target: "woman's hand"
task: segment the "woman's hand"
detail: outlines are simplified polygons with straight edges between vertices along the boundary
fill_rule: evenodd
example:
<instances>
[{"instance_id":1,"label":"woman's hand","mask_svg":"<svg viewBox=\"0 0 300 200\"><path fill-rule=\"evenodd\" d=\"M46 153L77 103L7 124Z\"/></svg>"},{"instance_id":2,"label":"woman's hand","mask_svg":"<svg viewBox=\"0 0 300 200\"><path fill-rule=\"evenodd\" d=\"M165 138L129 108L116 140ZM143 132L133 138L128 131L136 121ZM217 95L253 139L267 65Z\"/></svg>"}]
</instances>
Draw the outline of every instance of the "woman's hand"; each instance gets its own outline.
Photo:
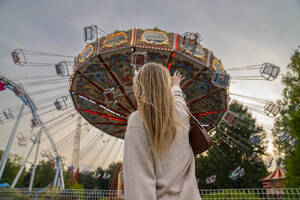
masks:
<instances>
[{"instance_id":1,"label":"woman's hand","mask_svg":"<svg viewBox=\"0 0 300 200\"><path fill-rule=\"evenodd\" d=\"M185 79L185 77L183 77L181 73L177 71L175 71L174 75L172 77L172 86L179 85L181 81Z\"/></svg>"}]
</instances>

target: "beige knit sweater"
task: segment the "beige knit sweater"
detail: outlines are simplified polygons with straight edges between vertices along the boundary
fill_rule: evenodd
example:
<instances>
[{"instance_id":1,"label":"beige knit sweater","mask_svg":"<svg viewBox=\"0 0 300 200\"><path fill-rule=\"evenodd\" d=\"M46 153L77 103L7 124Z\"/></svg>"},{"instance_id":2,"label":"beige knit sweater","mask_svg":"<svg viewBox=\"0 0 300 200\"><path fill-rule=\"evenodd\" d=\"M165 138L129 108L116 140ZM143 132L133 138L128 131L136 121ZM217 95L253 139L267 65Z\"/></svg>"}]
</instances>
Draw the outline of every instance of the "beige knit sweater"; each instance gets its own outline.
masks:
<instances>
[{"instance_id":1,"label":"beige knit sweater","mask_svg":"<svg viewBox=\"0 0 300 200\"><path fill-rule=\"evenodd\" d=\"M123 166L123 171L125 194L125 200L201 200L195 175L195 162L192 149L189 144L189 138L188 134L189 126L189 118L185 109L186 104L179 86L174 86L172 89L175 97L176 115L181 120L185 127L178 127L176 137L170 148L169 152L165 153L161 159L156 154L155 152L149 153L149 145L150 147L149 137L143 125L142 119L138 111L133 112L129 118L125 138Z\"/></svg>"}]
</instances>

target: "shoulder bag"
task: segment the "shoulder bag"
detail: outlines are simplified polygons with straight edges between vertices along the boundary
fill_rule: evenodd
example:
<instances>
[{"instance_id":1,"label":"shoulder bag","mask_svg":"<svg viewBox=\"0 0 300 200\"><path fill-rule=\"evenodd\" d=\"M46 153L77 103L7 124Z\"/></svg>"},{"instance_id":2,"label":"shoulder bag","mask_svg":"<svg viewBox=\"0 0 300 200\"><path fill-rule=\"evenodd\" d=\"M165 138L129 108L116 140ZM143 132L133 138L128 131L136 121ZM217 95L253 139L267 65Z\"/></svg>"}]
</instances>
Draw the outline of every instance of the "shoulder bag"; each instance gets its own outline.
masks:
<instances>
[{"instance_id":1,"label":"shoulder bag","mask_svg":"<svg viewBox=\"0 0 300 200\"><path fill-rule=\"evenodd\" d=\"M190 117L190 125L191 127L189 133L189 141L194 153L194 155L200 154L209 149L209 148L212 144L212 142L211 138L206 130L194 116L187 110Z\"/></svg>"}]
</instances>

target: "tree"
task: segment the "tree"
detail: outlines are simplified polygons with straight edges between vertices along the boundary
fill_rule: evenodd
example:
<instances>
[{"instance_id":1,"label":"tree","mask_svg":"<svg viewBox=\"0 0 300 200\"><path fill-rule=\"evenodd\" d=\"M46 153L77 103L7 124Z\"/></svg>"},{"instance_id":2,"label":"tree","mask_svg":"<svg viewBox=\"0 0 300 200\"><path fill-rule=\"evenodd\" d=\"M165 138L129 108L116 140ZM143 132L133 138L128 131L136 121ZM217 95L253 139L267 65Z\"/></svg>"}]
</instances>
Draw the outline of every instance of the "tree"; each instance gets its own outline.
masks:
<instances>
[{"instance_id":1,"label":"tree","mask_svg":"<svg viewBox=\"0 0 300 200\"><path fill-rule=\"evenodd\" d=\"M64 176L65 188L68 189L72 188L72 185L74 185L74 172L72 171L66 171L64 170L63 172Z\"/></svg>"},{"instance_id":2,"label":"tree","mask_svg":"<svg viewBox=\"0 0 300 200\"><path fill-rule=\"evenodd\" d=\"M122 166L122 163L118 162L119 163L112 162L114 163L111 163L106 171L108 173L111 175L109 179L108 180L109 188L107 189L110 189L111 185L112 185L114 176L117 176L116 172L118 168ZM113 183L116 184L116 183L117 182ZM116 186L115 184L114 186Z\"/></svg>"},{"instance_id":3,"label":"tree","mask_svg":"<svg viewBox=\"0 0 300 200\"><path fill-rule=\"evenodd\" d=\"M107 169L105 170L104 170L100 167L98 167L96 171L94 172L90 172L87 174L79 173L79 183L83 185L85 189L96 189L94 188L101 189L110 189L113 179L117 169L121 164L122 163L111 163ZM95 179L92 177L95 172L97 173L102 175L99 178ZM110 178L108 179L103 179L104 172L110 174Z\"/></svg>"},{"instance_id":4,"label":"tree","mask_svg":"<svg viewBox=\"0 0 300 200\"><path fill-rule=\"evenodd\" d=\"M273 130L274 140L274 145L277 151L277 155L283 160L283 165L287 166L287 172L286 177L285 186L290 187L300 187L300 149L299 142L294 143L295 141L299 141L300 135L300 51L299 53L300 47L297 48L291 57L291 63L287 66L288 72L286 76L281 80L285 87L283 91L283 97L281 101L280 100L281 110L280 115L276 119ZM291 137L283 141L282 136L283 132L287 133Z\"/></svg>"},{"instance_id":5,"label":"tree","mask_svg":"<svg viewBox=\"0 0 300 200\"><path fill-rule=\"evenodd\" d=\"M47 186L52 183L52 182L54 179L56 171L55 164L55 162L47 161L43 160L39 162L36 169L34 181L33 186L35 188L42 188ZM29 173L31 176L31 171Z\"/></svg>"},{"instance_id":6,"label":"tree","mask_svg":"<svg viewBox=\"0 0 300 200\"><path fill-rule=\"evenodd\" d=\"M92 177L94 173L95 172L90 172L87 174L85 174L81 172L79 172L78 177L78 183L84 186L84 188L89 189L99 189L101 188L100 185L97 181L97 179L92 178ZM100 168L98 168L97 171L102 171L102 169Z\"/></svg>"},{"instance_id":7,"label":"tree","mask_svg":"<svg viewBox=\"0 0 300 200\"><path fill-rule=\"evenodd\" d=\"M13 181L22 165L22 158L19 156L15 154L10 154L7 160L5 168L1 179L1 183L6 183L4 182L11 184L13 183ZM20 177L18 183L17 181L16 187L22 187L24 186L24 182L21 180L24 180L25 173L26 169L24 169ZM2 158L3 152L1 149L0 154L0 159Z\"/></svg>"},{"instance_id":8,"label":"tree","mask_svg":"<svg viewBox=\"0 0 300 200\"><path fill-rule=\"evenodd\" d=\"M239 115L239 121L235 126L230 126L223 122L220 123L215 130L212 137L213 142L213 146L208 150L207 155L202 155L196 158L196 176L198 180L198 185L200 189L211 188L232 188L261 187L259 179L267 175L267 171L262 159L266 148L264 140L266 134L261 127L256 125L255 122L256 121L244 106L236 101L233 101L230 106L230 110ZM239 166L245 169L245 175L233 181L228 177L231 172ZM250 164L249 159L254 152L256 152L260 160L254 164ZM261 140L257 145L250 144L250 138L255 135L259 136ZM218 180L212 184L206 184L206 178L215 174Z\"/></svg>"}]
</instances>

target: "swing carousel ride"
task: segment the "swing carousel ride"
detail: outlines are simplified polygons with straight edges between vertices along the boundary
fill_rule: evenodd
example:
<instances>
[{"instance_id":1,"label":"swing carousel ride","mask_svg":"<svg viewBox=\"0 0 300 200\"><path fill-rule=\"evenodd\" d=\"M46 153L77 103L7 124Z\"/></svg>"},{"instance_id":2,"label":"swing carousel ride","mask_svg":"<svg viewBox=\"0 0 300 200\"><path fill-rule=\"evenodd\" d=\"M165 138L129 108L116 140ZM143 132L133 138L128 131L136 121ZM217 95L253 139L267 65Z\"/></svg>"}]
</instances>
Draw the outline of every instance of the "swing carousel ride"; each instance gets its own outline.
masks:
<instances>
[{"instance_id":1,"label":"swing carousel ride","mask_svg":"<svg viewBox=\"0 0 300 200\"><path fill-rule=\"evenodd\" d=\"M195 116L205 125L208 130L212 129L220 120L223 114L228 108L228 91L229 75L225 72L219 59L215 58L212 52L202 47L199 43L200 36L196 34L185 34L182 36L175 33L169 33L156 29L143 30L139 29L131 29L131 30L113 33L87 45L80 55L76 58L75 63L70 81L70 92L75 107L84 118L96 127L110 135L120 138L124 138L125 130L129 114L136 110L136 103L132 88L132 82L134 75L143 64L147 62L161 63L162 65L166 66L172 75L175 70L180 71L186 78L182 85L183 92L185 93L188 105ZM200 116L214 113L212 121Z\"/></svg>"},{"instance_id":2,"label":"swing carousel ride","mask_svg":"<svg viewBox=\"0 0 300 200\"><path fill-rule=\"evenodd\" d=\"M64 187L63 182L61 163L60 157L69 157L72 153L72 161L67 160L68 170L78 172L80 164L83 175L96 166L105 166L114 161L122 161L123 147L123 141L128 117L137 107L132 87L133 78L143 64L151 62L160 63L168 69L171 75L177 70L186 77L181 86L188 106L193 115L199 120L208 131L212 131L221 121L233 127L237 124L247 126L239 115L229 110L230 98L238 97L253 101L254 104L246 103L249 110L271 117L277 116L281 107L274 102L265 99L229 92L229 86L235 81L272 81L279 76L280 68L274 64L266 63L235 68L229 68L225 70L220 59L216 57L212 51L202 46L200 34L187 32L183 34L163 31L157 28L144 30L135 28L125 31L119 31L109 34L94 25L83 28L83 35L86 46L78 56L64 55L53 53L20 49L14 50L11 54L14 64L21 67L36 68L42 69L51 68L54 72L45 76L15 77L0 76L0 89L1 93L8 89L21 99L23 105L5 108L0 115L0 120L2 124L14 122L14 127L0 164L1 168L0 181L7 157L14 145L23 148L31 141L32 145L25 159L23 165L30 163L35 167L38 160L47 159L56 163L57 172L51 185ZM234 138L240 138L245 144L237 144L240 148L245 149L249 146L257 144L262 140L259 135L254 135L248 140L232 132L232 142L240 143ZM29 122L31 128L17 132L20 120L30 112L32 116ZM245 175L245 170L240 166L234 166L229 178L233 181ZM228 73L242 70L252 71L256 74L250 76L232 76ZM249 162L255 164L258 159L257 153L253 152L249 156ZM112 176L106 173L102 176L96 172L91 176L95 179L101 178L107 179ZM295 141L290 138L288 133L282 132L282 140L289 143ZM206 178L206 184L213 184L217 179L216 174ZM274 158L269 155L264 157L266 165L270 167ZM40 138L44 132L52 145L42 145L45 140ZM37 146L34 161L28 162L34 146ZM216 157L226 157L223 152L214 146L216 150ZM25 91L33 87L41 89L30 93ZM55 64L44 60L51 57L56 60ZM45 97L32 102L31 97ZM65 130L75 124L76 125L71 132ZM23 112L24 106L29 107L29 112ZM47 119L44 123L39 116ZM17 142L13 143L15 134Z\"/></svg>"}]
</instances>

